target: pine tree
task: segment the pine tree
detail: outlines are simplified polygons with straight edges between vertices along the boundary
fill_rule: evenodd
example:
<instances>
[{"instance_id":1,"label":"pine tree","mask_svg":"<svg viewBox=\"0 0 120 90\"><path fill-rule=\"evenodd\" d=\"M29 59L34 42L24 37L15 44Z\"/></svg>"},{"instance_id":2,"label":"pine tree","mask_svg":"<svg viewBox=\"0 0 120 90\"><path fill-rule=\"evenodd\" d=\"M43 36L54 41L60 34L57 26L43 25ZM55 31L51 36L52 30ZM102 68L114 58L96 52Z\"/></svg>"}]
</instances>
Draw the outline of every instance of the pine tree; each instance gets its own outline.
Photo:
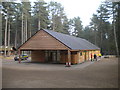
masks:
<instances>
[{"instance_id":1,"label":"pine tree","mask_svg":"<svg viewBox=\"0 0 120 90\"><path fill-rule=\"evenodd\" d=\"M54 30L52 31L63 32L63 18L65 17L64 10L64 9L60 3L54 2L51 1L48 5L49 17L50 21L51 20L50 24L51 28L50 29Z\"/></svg>"},{"instance_id":2,"label":"pine tree","mask_svg":"<svg viewBox=\"0 0 120 90\"><path fill-rule=\"evenodd\" d=\"M3 11L3 17L5 19L5 28L3 27L3 30L4 30L4 36L5 38L4 38L4 56L6 56L7 54L6 51L8 51L8 56L9 56L9 51L10 51L10 34L11 32L10 32L11 30L10 29L11 29L11 23L13 19L13 16L12 13L14 11L14 8L12 7L15 4L11 2L2 2L3 10L2 11ZM6 50L6 46L8 49ZM8 47L7 46L8 46Z\"/></svg>"},{"instance_id":3,"label":"pine tree","mask_svg":"<svg viewBox=\"0 0 120 90\"><path fill-rule=\"evenodd\" d=\"M48 13L46 3L43 1L39 1L35 2L35 3L33 7L33 13L32 11L33 15L33 19L32 17L33 21L33 27L37 27L33 29L37 30L40 30L42 28L47 29L49 21L48 18Z\"/></svg>"},{"instance_id":4,"label":"pine tree","mask_svg":"<svg viewBox=\"0 0 120 90\"><path fill-rule=\"evenodd\" d=\"M73 30L72 35L79 37L82 37L83 30L82 32L83 28L82 21L81 22L80 17L73 17L75 18L71 19L71 24L74 28L74 32Z\"/></svg>"}]
</instances>

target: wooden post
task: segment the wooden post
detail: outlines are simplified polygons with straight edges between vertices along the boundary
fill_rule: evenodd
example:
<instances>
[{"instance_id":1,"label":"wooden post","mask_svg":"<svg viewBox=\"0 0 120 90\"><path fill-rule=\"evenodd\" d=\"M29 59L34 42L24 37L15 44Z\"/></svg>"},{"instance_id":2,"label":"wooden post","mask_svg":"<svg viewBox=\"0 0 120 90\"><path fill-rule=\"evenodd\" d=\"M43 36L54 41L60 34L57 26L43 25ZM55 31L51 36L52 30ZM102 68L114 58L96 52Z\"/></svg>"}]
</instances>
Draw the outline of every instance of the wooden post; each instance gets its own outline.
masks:
<instances>
[{"instance_id":1,"label":"wooden post","mask_svg":"<svg viewBox=\"0 0 120 90\"><path fill-rule=\"evenodd\" d=\"M19 59L19 63L21 63L21 59L20 54L21 56L21 52L22 51L18 50Z\"/></svg>"},{"instance_id":2,"label":"wooden post","mask_svg":"<svg viewBox=\"0 0 120 90\"><path fill-rule=\"evenodd\" d=\"M69 49L68 52L68 62L71 62L71 53Z\"/></svg>"},{"instance_id":3,"label":"wooden post","mask_svg":"<svg viewBox=\"0 0 120 90\"><path fill-rule=\"evenodd\" d=\"M69 49L68 52L68 66L71 66L71 53Z\"/></svg>"},{"instance_id":4,"label":"wooden post","mask_svg":"<svg viewBox=\"0 0 120 90\"><path fill-rule=\"evenodd\" d=\"M80 63L80 51L78 51L77 54L77 63Z\"/></svg>"}]
</instances>

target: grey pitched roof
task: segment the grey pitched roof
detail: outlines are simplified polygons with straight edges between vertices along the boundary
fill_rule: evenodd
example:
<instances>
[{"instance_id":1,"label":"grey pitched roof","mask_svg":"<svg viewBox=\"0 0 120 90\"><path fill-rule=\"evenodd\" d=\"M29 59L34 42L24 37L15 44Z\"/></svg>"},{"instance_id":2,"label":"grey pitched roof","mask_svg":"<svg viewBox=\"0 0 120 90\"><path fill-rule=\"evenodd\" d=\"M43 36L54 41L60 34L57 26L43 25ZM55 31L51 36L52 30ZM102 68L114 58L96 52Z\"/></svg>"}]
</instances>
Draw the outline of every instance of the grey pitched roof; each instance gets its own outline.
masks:
<instances>
[{"instance_id":1,"label":"grey pitched roof","mask_svg":"<svg viewBox=\"0 0 120 90\"><path fill-rule=\"evenodd\" d=\"M90 50L94 49L92 50L101 49L88 41L84 39L76 37L69 35L56 32L49 30L44 29L44 31L45 31L61 42L71 49L74 50Z\"/></svg>"}]
</instances>

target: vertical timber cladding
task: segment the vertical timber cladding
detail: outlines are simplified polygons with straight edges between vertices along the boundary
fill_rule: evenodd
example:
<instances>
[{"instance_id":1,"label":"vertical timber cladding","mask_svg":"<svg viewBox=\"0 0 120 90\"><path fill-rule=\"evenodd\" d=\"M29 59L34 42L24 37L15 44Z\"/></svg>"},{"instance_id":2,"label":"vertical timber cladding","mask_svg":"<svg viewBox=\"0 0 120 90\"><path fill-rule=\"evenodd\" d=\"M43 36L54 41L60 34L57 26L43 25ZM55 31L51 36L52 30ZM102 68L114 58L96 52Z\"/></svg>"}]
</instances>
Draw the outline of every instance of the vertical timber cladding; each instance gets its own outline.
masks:
<instances>
[{"instance_id":1,"label":"vertical timber cladding","mask_svg":"<svg viewBox=\"0 0 120 90\"><path fill-rule=\"evenodd\" d=\"M71 63L73 64L77 64L78 63L79 57L78 51L71 51Z\"/></svg>"},{"instance_id":2,"label":"vertical timber cladding","mask_svg":"<svg viewBox=\"0 0 120 90\"><path fill-rule=\"evenodd\" d=\"M92 59L94 59L94 54L98 55L100 51L101 50L89 50L91 51L87 50L85 51L71 51L71 63L74 64L81 63L85 61L91 60L91 53L92 55ZM67 60L68 62L68 55L67 50L65 51L61 51L60 56L60 62L62 63L66 63Z\"/></svg>"},{"instance_id":3,"label":"vertical timber cladding","mask_svg":"<svg viewBox=\"0 0 120 90\"><path fill-rule=\"evenodd\" d=\"M84 56L82 51L78 52L80 53L80 63L84 62Z\"/></svg>"},{"instance_id":4,"label":"vertical timber cladding","mask_svg":"<svg viewBox=\"0 0 120 90\"><path fill-rule=\"evenodd\" d=\"M67 47L52 36L46 32L42 30L41 30L38 32L32 37L24 44L20 47L21 50L25 50L23 49L28 50L30 50L28 49L33 50L68 50L68 47Z\"/></svg>"},{"instance_id":5,"label":"vertical timber cladding","mask_svg":"<svg viewBox=\"0 0 120 90\"><path fill-rule=\"evenodd\" d=\"M89 60L89 51L85 51L86 62L87 61Z\"/></svg>"},{"instance_id":6,"label":"vertical timber cladding","mask_svg":"<svg viewBox=\"0 0 120 90\"><path fill-rule=\"evenodd\" d=\"M45 62L45 52L41 50L39 51L31 51L31 61L34 62Z\"/></svg>"},{"instance_id":7,"label":"vertical timber cladding","mask_svg":"<svg viewBox=\"0 0 120 90\"><path fill-rule=\"evenodd\" d=\"M60 53L60 63L66 63L67 60L68 62L68 54L67 50L61 50Z\"/></svg>"},{"instance_id":8,"label":"vertical timber cladding","mask_svg":"<svg viewBox=\"0 0 120 90\"><path fill-rule=\"evenodd\" d=\"M60 61L61 63L66 63L66 62L69 62L69 59L70 59L70 61L72 64L77 64L77 63L80 63L82 61L80 60L80 52L79 51L67 51L67 50L65 50L60 52ZM70 57L68 55L70 55ZM68 54L68 53L70 53ZM68 58L69 57L69 58Z\"/></svg>"},{"instance_id":9,"label":"vertical timber cladding","mask_svg":"<svg viewBox=\"0 0 120 90\"><path fill-rule=\"evenodd\" d=\"M91 58L90 53L91 55L91 51L87 50L82 50L84 51L80 51L80 63L86 61L90 60Z\"/></svg>"}]
</instances>

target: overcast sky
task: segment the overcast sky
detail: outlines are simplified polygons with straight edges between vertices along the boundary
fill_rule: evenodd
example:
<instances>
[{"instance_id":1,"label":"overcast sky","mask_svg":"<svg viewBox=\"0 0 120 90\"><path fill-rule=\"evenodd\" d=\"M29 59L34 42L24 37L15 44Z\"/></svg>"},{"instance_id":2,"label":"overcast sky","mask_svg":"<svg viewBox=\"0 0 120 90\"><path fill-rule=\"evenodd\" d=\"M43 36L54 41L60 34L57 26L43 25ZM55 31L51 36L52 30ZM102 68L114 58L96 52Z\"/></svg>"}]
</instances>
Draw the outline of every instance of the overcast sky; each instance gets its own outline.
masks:
<instances>
[{"instance_id":1,"label":"overcast sky","mask_svg":"<svg viewBox=\"0 0 120 90\"><path fill-rule=\"evenodd\" d=\"M106 0L45 0L43 1L48 2L53 1L61 3L64 8L66 14L69 19L75 17L79 16L81 19L82 23L84 27L87 25L89 25L90 21L91 16L92 18L93 13L96 13L96 11L100 5L101 3L102 2ZM37 0L29 0L33 2Z\"/></svg>"},{"instance_id":2,"label":"overcast sky","mask_svg":"<svg viewBox=\"0 0 120 90\"><path fill-rule=\"evenodd\" d=\"M65 12L69 19L70 18L71 18L79 16L81 19L83 26L85 26L89 24L90 20L90 18L91 18L93 13L95 13L99 6L101 2L101 1L105 1L103 0L45 0L46 2L55 1L61 3L65 10Z\"/></svg>"}]
</instances>

